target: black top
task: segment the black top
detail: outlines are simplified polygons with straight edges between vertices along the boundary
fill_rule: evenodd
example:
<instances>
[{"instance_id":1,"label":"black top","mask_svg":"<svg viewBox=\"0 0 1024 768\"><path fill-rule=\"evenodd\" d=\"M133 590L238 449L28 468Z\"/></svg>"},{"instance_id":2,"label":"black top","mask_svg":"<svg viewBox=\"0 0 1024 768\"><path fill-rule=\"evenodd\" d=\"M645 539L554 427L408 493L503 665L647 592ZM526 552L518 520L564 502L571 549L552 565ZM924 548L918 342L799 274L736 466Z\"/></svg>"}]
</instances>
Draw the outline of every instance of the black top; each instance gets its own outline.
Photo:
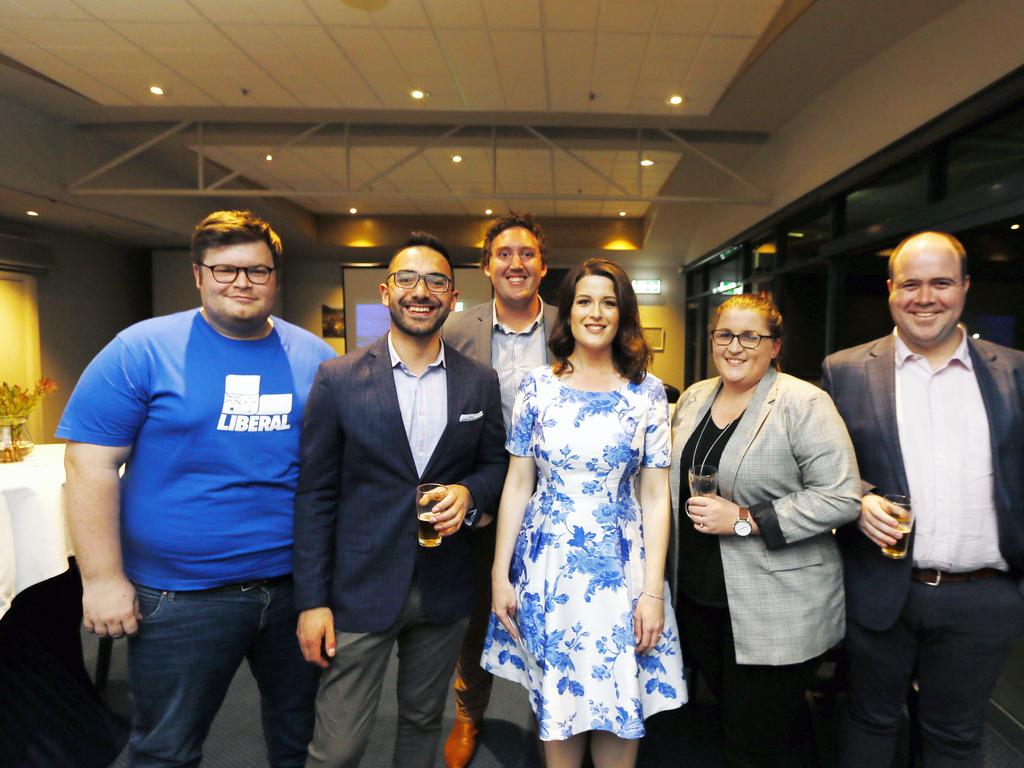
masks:
<instances>
[{"instance_id":1,"label":"black top","mask_svg":"<svg viewBox=\"0 0 1024 768\"><path fill-rule=\"evenodd\" d=\"M683 449L680 460L679 539L678 577L679 587L686 595L699 604L716 607L727 607L727 600L719 540L719 536L697 532L689 518L685 516L685 503L690 496L688 476L688 469L699 464L718 467L725 447L735 431L742 414L724 428L719 429L711 418L711 408L708 413L694 429Z\"/></svg>"}]
</instances>

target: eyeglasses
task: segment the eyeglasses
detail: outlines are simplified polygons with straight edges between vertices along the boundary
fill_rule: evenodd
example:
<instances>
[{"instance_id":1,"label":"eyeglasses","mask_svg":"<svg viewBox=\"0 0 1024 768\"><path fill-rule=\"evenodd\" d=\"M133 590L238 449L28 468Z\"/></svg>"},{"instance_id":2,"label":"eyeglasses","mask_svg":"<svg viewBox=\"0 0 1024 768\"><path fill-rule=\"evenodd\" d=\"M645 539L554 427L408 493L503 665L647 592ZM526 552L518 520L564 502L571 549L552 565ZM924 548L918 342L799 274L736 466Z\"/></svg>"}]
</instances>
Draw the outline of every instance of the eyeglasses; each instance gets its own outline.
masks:
<instances>
[{"instance_id":1,"label":"eyeglasses","mask_svg":"<svg viewBox=\"0 0 1024 768\"><path fill-rule=\"evenodd\" d=\"M736 334L726 330L716 330L711 332L710 336L714 343L720 346L727 346L731 344L733 339L737 339L742 347L746 349L756 349L762 340L774 338L772 335L764 335L749 331Z\"/></svg>"},{"instance_id":2,"label":"eyeglasses","mask_svg":"<svg viewBox=\"0 0 1024 768\"><path fill-rule=\"evenodd\" d=\"M200 266L205 267L210 270L215 281L222 284L230 284L235 281L240 271L245 273L248 280L255 285L267 284L275 268L262 265L258 265L247 267L240 267L225 264L209 265L200 262Z\"/></svg>"},{"instance_id":3,"label":"eyeglasses","mask_svg":"<svg viewBox=\"0 0 1024 768\"><path fill-rule=\"evenodd\" d=\"M387 279L393 278L396 286L407 290L416 288L421 279L431 293L445 293L452 284L452 279L445 275L438 273L421 274L413 270L400 270L388 274Z\"/></svg>"}]
</instances>

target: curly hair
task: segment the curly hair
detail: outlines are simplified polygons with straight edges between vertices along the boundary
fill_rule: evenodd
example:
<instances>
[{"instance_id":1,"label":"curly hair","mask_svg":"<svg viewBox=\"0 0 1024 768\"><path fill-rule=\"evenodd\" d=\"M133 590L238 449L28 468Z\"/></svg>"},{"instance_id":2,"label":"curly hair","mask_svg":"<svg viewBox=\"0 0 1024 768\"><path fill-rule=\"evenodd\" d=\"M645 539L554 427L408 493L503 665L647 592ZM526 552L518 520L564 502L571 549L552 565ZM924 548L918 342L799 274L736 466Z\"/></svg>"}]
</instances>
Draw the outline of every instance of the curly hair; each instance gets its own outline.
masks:
<instances>
[{"instance_id":1,"label":"curly hair","mask_svg":"<svg viewBox=\"0 0 1024 768\"><path fill-rule=\"evenodd\" d=\"M531 232L536 239L542 263L547 265L547 241L542 227L534 218L531 213L522 214L511 210L507 214L494 220L485 233L480 262L481 268L486 268L490 261L493 242L498 235L508 229L520 227Z\"/></svg>"},{"instance_id":2,"label":"curly hair","mask_svg":"<svg viewBox=\"0 0 1024 768\"><path fill-rule=\"evenodd\" d=\"M620 265L603 258L590 258L575 267L567 274L560 287L558 297L558 319L550 335L548 345L554 359L552 369L557 376L573 371L569 357L575 349L575 341L571 329L571 315L578 282L585 276L599 276L609 278L613 284L619 312L619 320L617 332L612 344L613 362L618 373L636 385L642 382L652 361L653 355L641 329L637 300L630 279Z\"/></svg>"}]
</instances>

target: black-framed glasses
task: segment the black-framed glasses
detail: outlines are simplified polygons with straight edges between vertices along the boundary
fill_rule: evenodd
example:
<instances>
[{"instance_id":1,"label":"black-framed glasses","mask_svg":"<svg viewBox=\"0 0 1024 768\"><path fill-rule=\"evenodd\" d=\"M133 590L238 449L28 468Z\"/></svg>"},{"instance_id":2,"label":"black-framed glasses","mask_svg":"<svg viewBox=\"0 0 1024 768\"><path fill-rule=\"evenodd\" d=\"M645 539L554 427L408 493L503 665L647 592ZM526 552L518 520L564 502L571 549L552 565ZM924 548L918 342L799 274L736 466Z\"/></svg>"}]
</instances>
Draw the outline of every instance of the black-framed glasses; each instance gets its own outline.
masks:
<instances>
[{"instance_id":1,"label":"black-framed glasses","mask_svg":"<svg viewBox=\"0 0 1024 768\"><path fill-rule=\"evenodd\" d=\"M752 350L757 348L763 339L772 339L772 335L763 335L751 331L747 331L737 334L727 330L713 330L710 335L714 343L720 346L727 346L731 344L734 338L738 340L741 347Z\"/></svg>"},{"instance_id":2,"label":"black-framed glasses","mask_svg":"<svg viewBox=\"0 0 1024 768\"><path fill-rule=\"evenodd\" d=\"M267 284L275 268L262 265L243 267L225 264L211 265L200 263L200 265L210 270L215 281L222 284L229 284L235 281L240 271L245 273L248 280L255 285Z\"/></svg>"},{"instance_id":3,"label":"black-framed glasses","mask_svg":"<svg viewBox=\"0 0 1024 768\"><path fill-rule=\"evenodd\" d=\"M415 288L422 279L429 291L435 293L444 293L452 286L452 279L442 273L434 273L422 274L412 270L399 270L388 274L387 279L394 278L395 285L406 290Z\"/></svg>"}]
</instances>

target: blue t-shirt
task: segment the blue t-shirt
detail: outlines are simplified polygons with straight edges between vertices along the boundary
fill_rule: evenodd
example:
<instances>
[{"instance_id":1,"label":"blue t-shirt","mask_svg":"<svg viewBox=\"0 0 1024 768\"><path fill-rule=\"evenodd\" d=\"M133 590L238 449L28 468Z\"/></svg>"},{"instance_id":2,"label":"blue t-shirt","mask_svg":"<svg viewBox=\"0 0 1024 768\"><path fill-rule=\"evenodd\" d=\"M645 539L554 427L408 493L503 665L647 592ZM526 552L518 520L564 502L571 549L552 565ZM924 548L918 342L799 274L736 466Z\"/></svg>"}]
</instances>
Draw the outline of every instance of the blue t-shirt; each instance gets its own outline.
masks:
<instances>
[{"instance_id":1,"label":"blue t-shirt","mask_svg":"<svg viewBox=\"0 0 1024 768\"><path fill-rule=\"evenodd\" d=\"M89 364L75 388L56 433L65 439L106 446L133 446L121 484L121 534L125 573L134 581L158 589L191 590L291 573L293 503L299 472L299 439L304 405L319 363L336 356L330 346L306 331L274 317L272 333L260 340L233 340L215 331L196 309L141 322L121 332Z\"/></svg>"}]
</instances>

